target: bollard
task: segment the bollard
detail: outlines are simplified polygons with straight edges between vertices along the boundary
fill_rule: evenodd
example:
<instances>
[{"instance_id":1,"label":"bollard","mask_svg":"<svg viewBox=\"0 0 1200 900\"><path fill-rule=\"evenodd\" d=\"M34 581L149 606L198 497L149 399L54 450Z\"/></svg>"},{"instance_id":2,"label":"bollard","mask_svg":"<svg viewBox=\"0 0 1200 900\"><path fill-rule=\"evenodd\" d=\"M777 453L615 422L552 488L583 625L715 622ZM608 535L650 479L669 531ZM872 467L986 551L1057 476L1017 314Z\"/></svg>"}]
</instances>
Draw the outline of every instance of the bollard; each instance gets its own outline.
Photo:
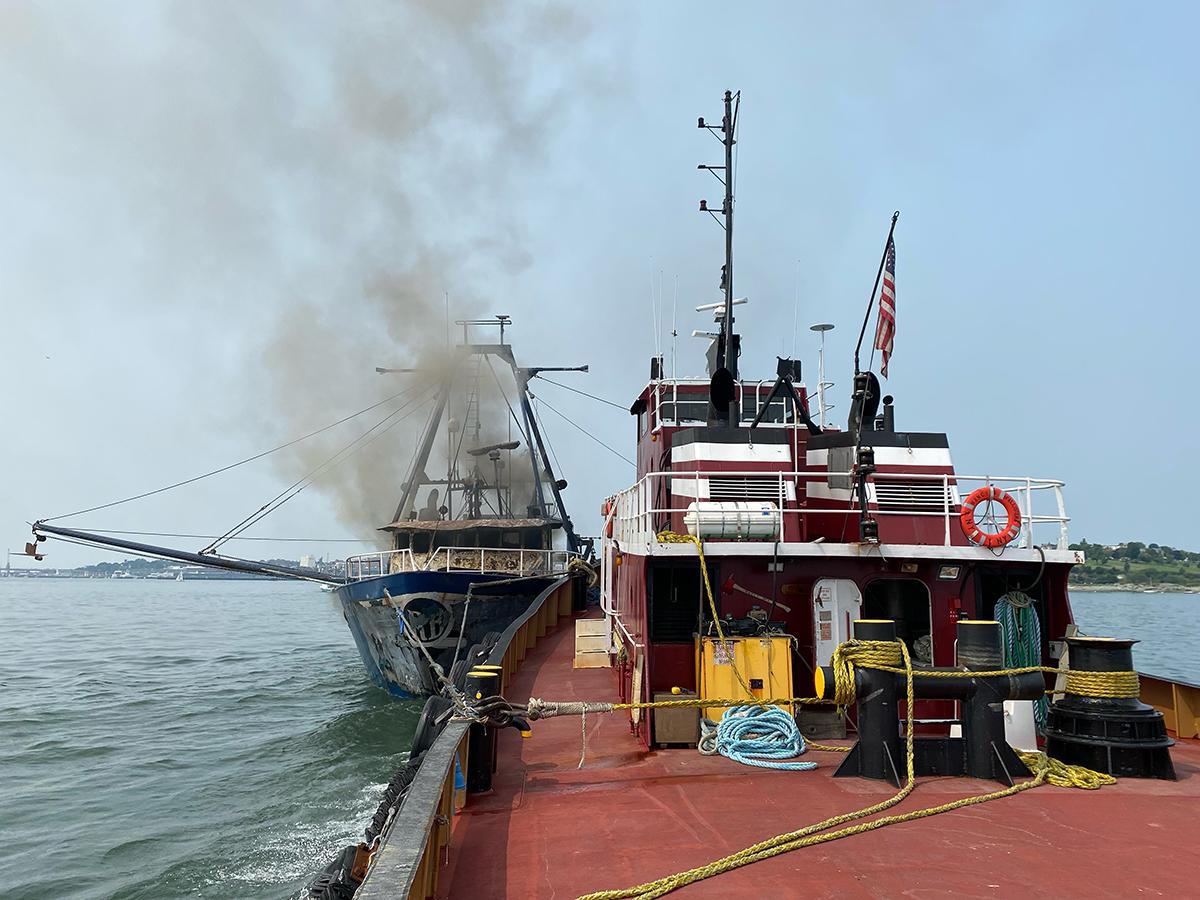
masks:
<instances>
[{"instance_id":1,"label":"bollard","mask_svg":"<svg viewBox=\"0 0 1200 900\"><path fill-rule=\"evenodd\" d=\"M1044 679L1040 672L970 677L942 677L932 673L951 671L990 671L1002 668L1002 636L998 622L966 619L958 623L959 669L913 668L913 697L923 699L951 699L960 701L962 737L914 736L914 772L918 775L967 775L1013 784L1013 776L1030 774L1015 751L1004 741L1003 700L1040 698L1044 690ZM834 777L856 776L888 780L899 787L903 747L900 732L899 701L907 697L905 675L864 667L855 667L855 688L859 738ZM890 620L859 620L853 624L856 640L895 640L895 624ZM834 693L832 668L823 666L816 675L817 694L823 699L831 699Z\"/></svg>"},{"instance_id":2,"label":"bollard","mask_svg":"<svg viewBox=\"0 0 1200 900\"><path fill-rule=\"evenodd\" d=\"M470 727L468 741L467 789L469 793L483 793L491 790L495 765L497 730L482 723L473 723ZM471 703L499 694L500 676L498 670L478 668L468 672L465 684L466 702Z\"/></svg>"},{"instance_id":3,"label":"bollard","mask_svg":"<svg viewBox=\"0 0 1200 900\"><path fill-rule=\"evenodd\" d=\"M1109 697L1086 693L1092 687L1074 685L1068 673L1067 691L1062 699L1050 705L1046 731L1046 754L1062 761L1120 777L1145 777L1175 780L1176 776L1168 749L1174 743L1168 736L1162 713L1140 701L1139 696ZM1132 647L1136 640L1076 636L1067 638L1070 672L1133 672Z\"/></svg>"}]
</instances>

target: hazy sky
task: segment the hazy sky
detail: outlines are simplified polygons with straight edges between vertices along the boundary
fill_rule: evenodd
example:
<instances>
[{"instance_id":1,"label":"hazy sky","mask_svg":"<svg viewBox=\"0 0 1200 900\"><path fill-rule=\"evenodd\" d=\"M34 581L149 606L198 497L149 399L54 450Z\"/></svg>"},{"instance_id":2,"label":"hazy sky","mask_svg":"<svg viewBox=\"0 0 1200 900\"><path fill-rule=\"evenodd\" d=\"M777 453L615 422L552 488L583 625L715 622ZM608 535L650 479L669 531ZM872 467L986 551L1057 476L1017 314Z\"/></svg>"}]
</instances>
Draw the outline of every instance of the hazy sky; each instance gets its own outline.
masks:
<instances>
[{"instance_id":1,"label":"hazy sky","mask_svg":"<svg viewBox=\"0 0 1200 900\"><path fill-rule=\"evenodd\" d=\"M742 90L736 257L744 376L772 376L775 355L791 352L795 298L800 297L798 352L815 382L814 321L837 323L827 343L836 419L844 419L852 348L892 209L898 209L898 330L889 383L901 429L946 431L960 472L1064 478L1074 539L1157 541L1200 550L1190 475L1200 429L1186 399L1199 325L1193 273L1200 68L1193 45L1200 18L1191 4L742 4L648 3L519 6L505 15L431 1L425 4L6 4L0 12L0 197L0 285L4 438L0 443L0 528L14 550L28 538L25 521L112 500L229 463L365 406L385 390L373 367L402 362L428 333L440 334L443 291L455 312L512 314L512 340L527 364L592 366L569 383L626 404L644 382L653 348L650 282L662 272L668 319L676 276L681 335L710 324L690 308L716 299L722 234L696 203L721 189L696 163L718 161L719 144L694 126L698 115L719 121L722 91ZM260 462L170 493L68 522L99 527L209 534L224 530L292 481L300 461ZM632 480L632 468L544 411L579 529L595 531L600 500ZM316 545L238 544L241 555L345 554L353 546L330 492L337 470L255 529L260 536L322 538ZM537 393L627 454L634 439L629 415L535 382ZM392 502L398 488L367 477L346 502ZM703 374L702 342L679 338L679 373ZM48 562L69 565L118 557L56 545ZM373 454L407 457L402 436L372 444Z\"/></svg>"}]
</instances>

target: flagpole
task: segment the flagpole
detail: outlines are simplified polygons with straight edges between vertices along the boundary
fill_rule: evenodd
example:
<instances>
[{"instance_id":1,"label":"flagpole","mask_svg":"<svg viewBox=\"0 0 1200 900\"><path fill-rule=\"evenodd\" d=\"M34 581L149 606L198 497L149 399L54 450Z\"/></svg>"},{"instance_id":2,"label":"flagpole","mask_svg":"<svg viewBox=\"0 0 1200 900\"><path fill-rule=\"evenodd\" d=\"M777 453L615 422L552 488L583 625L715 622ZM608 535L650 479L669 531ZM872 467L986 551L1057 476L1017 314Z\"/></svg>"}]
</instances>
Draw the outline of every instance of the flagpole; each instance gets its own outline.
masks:
<instances>
[{"instance_id":1,"label":"flagpole","mask_svg":"<svg viewBox=\"0 0 1200 900\"><path fill-rule=\"evenodd\" d=\"M894 230L900 213L897 209L893 214L888 234L879 265L874 285L872 289L863 323L855 350L854 359L854 370L856 375L860 373L860 356L861 344L874 307L875 298L878 290L882 274L886 261L888 249L892 242Z\"/></svg>"}]
</instances>

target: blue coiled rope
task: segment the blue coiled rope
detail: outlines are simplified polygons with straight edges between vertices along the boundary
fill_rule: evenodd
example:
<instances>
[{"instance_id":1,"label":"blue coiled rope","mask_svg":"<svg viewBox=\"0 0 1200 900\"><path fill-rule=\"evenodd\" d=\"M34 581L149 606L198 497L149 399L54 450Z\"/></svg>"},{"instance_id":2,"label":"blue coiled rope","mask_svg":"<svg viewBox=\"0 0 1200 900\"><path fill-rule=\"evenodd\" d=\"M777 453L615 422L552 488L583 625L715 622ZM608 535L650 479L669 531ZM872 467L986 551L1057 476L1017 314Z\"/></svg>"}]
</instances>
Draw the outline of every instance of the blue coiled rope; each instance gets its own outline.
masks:
<instances>
[{"instance_id":1,"label":"blue coiled rope","mask_svg":"<svg viewBox=\"0 0 1200 900\"><path fill-rule=\"evenodd\" d=\"M1010 591L998 600L994 609L994 617L1001 625L1004 637L1004 663L1006 667L1038 666L1042 664L1042 640L1040 623L1032 598L1020 591ZM1046 698L1042 697L1033 703L1036 728L1039 734L1045 734L1048 706Z\"/></svg>"},{"instance_id":2,"label":"blue coiled rope","mask_svg":"<svg viewBox=\"0 0 1200 900\"><path fill-rule=\"evenodd\" d=\"M757 767L795 771L809 770L817 767L817 763L795 761L783 762L774 760L789 760L804 753L807 747L792 715L778 706L745 705L729 708L717 726L707 720L703 720L699 752L709 755L718 753L736 762Z\"/></svg>"}]
</instances>

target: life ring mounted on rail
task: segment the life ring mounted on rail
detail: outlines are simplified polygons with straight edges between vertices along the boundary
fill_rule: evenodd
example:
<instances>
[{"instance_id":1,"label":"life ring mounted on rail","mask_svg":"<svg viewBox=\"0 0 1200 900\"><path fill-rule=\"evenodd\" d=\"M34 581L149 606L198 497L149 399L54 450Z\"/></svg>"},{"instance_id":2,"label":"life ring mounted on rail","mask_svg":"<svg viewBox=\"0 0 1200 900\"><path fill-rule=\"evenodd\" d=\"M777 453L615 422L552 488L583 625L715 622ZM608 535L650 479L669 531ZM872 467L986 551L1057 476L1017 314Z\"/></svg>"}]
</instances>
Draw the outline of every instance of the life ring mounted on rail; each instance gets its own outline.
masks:
<instances>
[{"instance_id":1,"label":"life ring mounted on rail","mask_svg":"<svg viewBox=\"0 0 1200 900\"><path fill-rule=\"evenodd\" d=\"M604 501L601 507L601 514L605 521L604 528L604 533L605 537L611 538L613 534L613 524L612 515L614 511L615 503L610 499Z\"/></svg>"},{"instance_id":2,"label":"life ring mounted on rail","mask_svg":"<svg viewBox=\"0 0 1200 900\"><path fill-rule=\"evenodd\" d=\"M970 541L985 548L992 549L1005 546L1011 542L1020 534L1022 519L1019 507L1014 497L998 487L988 485L971 492L961 506L960 523L964 533ZM994 501L1003 505L1007 518L1004 526L999 532L986 532L980 528L975 515L978 505L987 501Z\"/></svg>"}]
</instances>

